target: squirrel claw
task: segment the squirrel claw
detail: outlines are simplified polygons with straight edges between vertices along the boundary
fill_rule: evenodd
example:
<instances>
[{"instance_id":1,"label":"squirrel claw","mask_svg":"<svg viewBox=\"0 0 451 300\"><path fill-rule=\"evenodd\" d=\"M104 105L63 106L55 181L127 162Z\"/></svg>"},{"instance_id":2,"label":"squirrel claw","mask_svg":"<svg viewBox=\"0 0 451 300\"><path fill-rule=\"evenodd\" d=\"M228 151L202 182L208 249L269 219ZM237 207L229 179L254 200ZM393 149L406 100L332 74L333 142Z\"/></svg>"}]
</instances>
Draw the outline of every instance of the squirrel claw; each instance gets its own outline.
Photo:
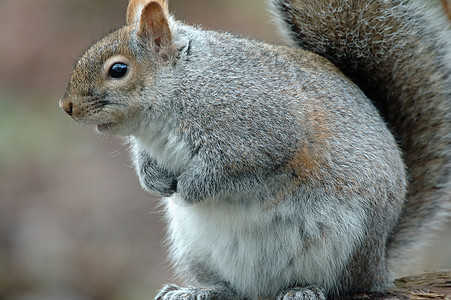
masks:
<instances>
[{"instance_id":1,"label":"squirrel claw","mask_svg":"<svg viewBox=\"0 0 451 300\"><path fill-rule=\"evenodd\" d=\"M297 287L285 290L275 299L277 300L326 300L326 298L324 294L321 289L315 286L312 286L304 288L301 287Z\"/></svg>"},{"instance_id":2,"label":"squirrel claw","mask_svg":"<svg viewBox=\"0 0 451 300\"><path fill-rule=\"evenodd\" d=\"M186 287L180 287L173 284L165 285L155 298L155 300L206 300L210 299L221 300L221 299L226 300L226 299L230 300L237 299L236 295L230 290L222 287L220 288L198 288L190 286Z\"/></svg>"}]
</instances>

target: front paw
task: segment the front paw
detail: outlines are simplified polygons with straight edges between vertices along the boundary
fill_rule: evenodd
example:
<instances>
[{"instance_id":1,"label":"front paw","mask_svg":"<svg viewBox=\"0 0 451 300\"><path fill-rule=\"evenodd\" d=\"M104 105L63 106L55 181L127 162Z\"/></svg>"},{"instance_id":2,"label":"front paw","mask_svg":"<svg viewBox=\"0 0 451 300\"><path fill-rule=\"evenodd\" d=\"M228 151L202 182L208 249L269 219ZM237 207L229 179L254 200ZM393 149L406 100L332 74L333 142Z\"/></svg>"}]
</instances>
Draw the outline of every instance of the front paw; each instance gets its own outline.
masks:
<instances>
[{"instance_id":1,"label":"front paw","mask_svg":"<svg viewBox=\"0 0 451 300\"><path fill-rule=\"evenodd\" d=\"M235 293L230 290L226 288L221 287L215 288L199 288L188 286L190 287L180 287L176 285L170 284L163 287L163 288L155 298L155 300L207 300L211 299L220 300L229 300L238 299Z\"/></svg>"},{"instance_id":2,"label":"front paw","mask_svg":"<svg viewBox=\"0 0 451 300\"><path fill-rule=\"evenodd\" d=\"M160 196L168 197L172 195L176 192L177 186L177 182L176 178L160 170L156 166L152 166L143 166L139 174L139 178L142 186L149 192L157 192Z\"/></svg>"},{"instance_id":3,"label":"front paw","mask_svg":"<svg viewBox=\"0 0 451 300\"><path fill-rule=\"evenodd\" d=\"M162 196L166 197L170 196L176 192L177 185L177 181L175 175L170 173L163 168L157 164L157 162L153 159L146 153L142 151L135 156L135 167L141 184L143 188L150 192L155 192Z\"/></svg>"},{"instance_id":4,"label":"front paw","mask_svg":"<svg viewBox=\"0 0 451 300\"><path fill-rule=\"evenodd\" d=\"M281 293L276 299L277 300L326 300L326 298L324 294L320 288L313 286L304 288L300 287L297 287L286 290Z\"/></svg>"}]
</instances>

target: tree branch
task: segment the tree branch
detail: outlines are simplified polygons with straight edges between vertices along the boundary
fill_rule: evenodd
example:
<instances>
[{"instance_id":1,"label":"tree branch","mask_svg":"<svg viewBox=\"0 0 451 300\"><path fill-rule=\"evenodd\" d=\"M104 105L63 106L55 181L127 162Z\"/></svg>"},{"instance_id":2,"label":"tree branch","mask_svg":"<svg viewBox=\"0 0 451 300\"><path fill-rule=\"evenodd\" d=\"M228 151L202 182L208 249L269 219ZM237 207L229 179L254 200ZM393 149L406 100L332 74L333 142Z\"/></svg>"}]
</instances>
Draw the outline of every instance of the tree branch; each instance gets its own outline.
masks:
<instances>
[{"instance_id":1,"label":"tree branch","mask_svg":"<svg viewBox=\"0 0 451 300\"><path fill-rule=\"evenodd\" d=\"M451 270L444 270L440 271L427 271L419 275L403 277L394 281L395 287L388 289L384 292L371 294L362 294L354 296L349 299L365 299L367 300L380 299L444 299L451 300Z\"/></svg>"}]
</instances>

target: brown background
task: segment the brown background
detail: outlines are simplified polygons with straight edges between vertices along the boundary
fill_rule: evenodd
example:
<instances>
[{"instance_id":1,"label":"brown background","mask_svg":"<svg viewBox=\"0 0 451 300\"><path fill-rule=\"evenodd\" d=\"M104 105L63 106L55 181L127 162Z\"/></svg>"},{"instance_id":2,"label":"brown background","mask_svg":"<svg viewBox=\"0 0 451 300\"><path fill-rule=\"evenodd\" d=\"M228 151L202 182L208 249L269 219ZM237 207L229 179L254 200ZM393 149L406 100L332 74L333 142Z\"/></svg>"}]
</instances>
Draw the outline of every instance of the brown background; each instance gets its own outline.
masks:
<instances>
[{"instance_id":1,"label":"brown background","mask_svg":"<svg viewBox=\"0 0 451 300\"><path fill-rule=\"evenodd\" d=\"M64 90L69 73L76 58L93 42L109 31L124 24L127 0L39 0L0 0L0 299L151 299L162 284L170 280L171 275L162 244L164 227L161 214L156 206L157 200L141 190L127 157L127 148L120 139L95 134L92 128L79 126L60 111L57 103ZM263 40L275 42L277 38L263 0L172 0L170 7L177 18L212 29L226 30ZM438 243L441 247L432 247L426 252L427 261L417 269L451 267L451 240L449 231L441 233Z\"/></svg>"}]
</instances>

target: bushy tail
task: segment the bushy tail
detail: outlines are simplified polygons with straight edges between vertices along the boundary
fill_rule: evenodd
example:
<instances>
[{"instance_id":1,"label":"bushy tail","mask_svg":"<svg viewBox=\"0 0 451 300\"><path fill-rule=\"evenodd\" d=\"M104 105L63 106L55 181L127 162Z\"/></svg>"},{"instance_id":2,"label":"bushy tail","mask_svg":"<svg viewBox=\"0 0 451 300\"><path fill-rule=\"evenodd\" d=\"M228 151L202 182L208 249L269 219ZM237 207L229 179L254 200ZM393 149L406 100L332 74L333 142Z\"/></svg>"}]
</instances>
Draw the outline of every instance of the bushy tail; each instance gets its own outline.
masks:
<instances>
[{"instance_id":1,"label":"bushy tail","mask_svg":"<svg viewBox=\"0 0 451 300\"><path fill-rule=\"evenodd\" d=\"M384 0L274 0L273 5L284 32L288 38L289 42L317 53L331 60L348 76L354 80L379 109L383 117L388 122L404 153L410 181L407 202L400 221L389 242L387 250L391 265L421 244L424 240L439 223L445 219L443 215L449 213L451 198L451 33L450 24L442 10L437 7L425 7L432 1Z\"/></svg>"}]
</instances>

